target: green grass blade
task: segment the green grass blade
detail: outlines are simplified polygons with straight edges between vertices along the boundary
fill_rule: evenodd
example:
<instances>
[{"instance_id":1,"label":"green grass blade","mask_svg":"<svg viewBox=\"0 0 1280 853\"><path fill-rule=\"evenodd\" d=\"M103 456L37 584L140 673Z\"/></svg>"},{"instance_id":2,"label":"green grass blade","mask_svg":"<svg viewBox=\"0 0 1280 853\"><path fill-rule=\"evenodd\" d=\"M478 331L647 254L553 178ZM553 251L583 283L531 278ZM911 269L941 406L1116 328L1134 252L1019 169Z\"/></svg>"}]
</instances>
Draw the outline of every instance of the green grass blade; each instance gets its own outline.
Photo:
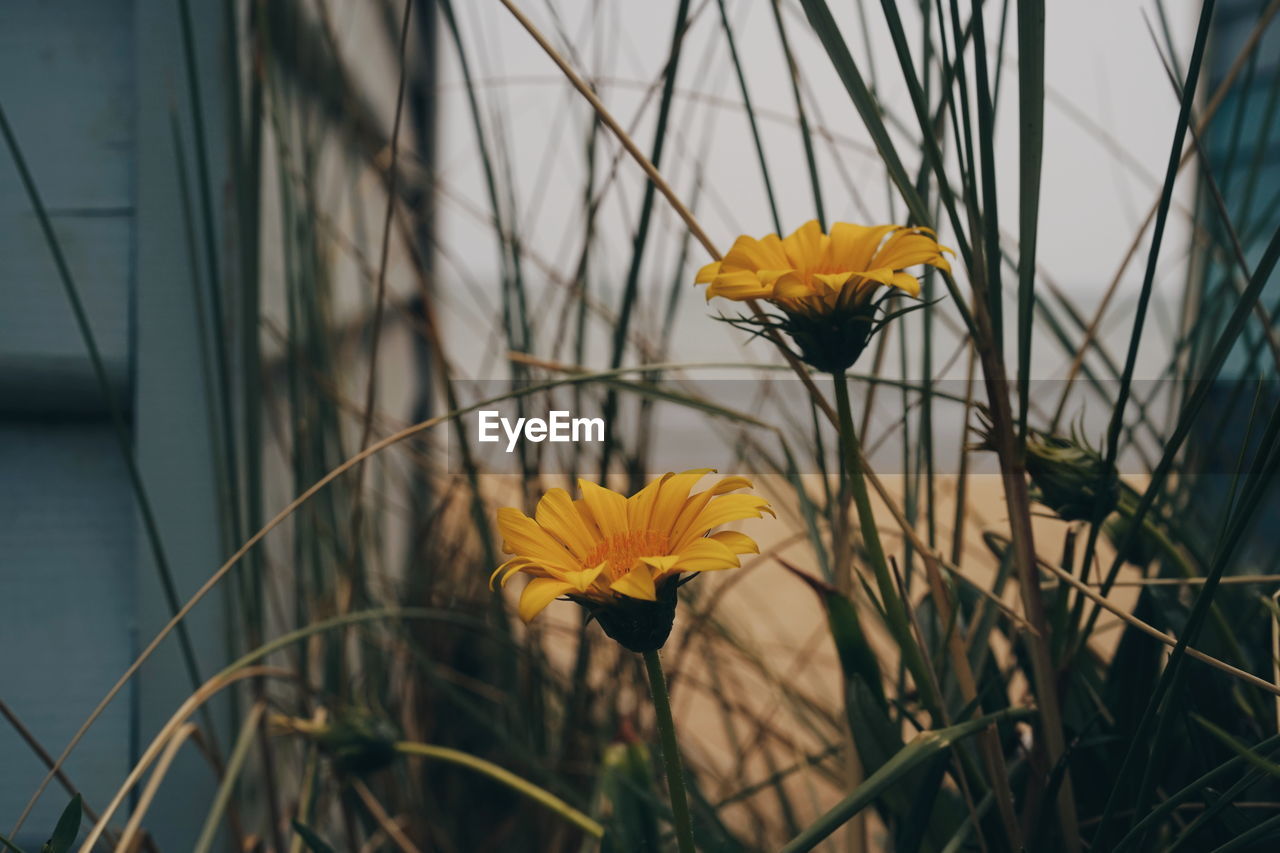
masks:
<instances>
[{"instance_id":1,"label":"green grass blade","mask_svg":"<svg viewBox=\"0 0 1280 853\"><path fill-rule=\"evenodd\" d=\"M222 777L209 809L203 826L192 849L193 853L207 853L214 843L217 831L245 767L255 738L259 733L259 724L266 705L259 703L247 714L222 773Z\"/></svg>"},{"instance_id":2,"label":"green grass blade","mask_svg":"<svg viewBox=\"0 0 1280 853\"><path fill-rule=\"evenodd\" d=\"M968 264L971 260L971 249L956 206L956 200L946 173L940 144L935 129L938 125L929 115L928 102L915 69L903 24L895 0L882 0L881 4L891 37L916 115L923 145L926 163L933 173L938 186L939 198L948 214L961 256Z\"/></svg>"},{"instance_id":3,"label":"green grass blade","mask_svg":"<svg viewBox=\"0 0 1280 853\"><path fill-rule=\"evenodd\" d=\"M292 820L292 826L296 834L301 837L309 850L313 853L335 853L334 848L322 839L318 834L296 819Z\"/></svg>"},{"instance_id":4,"label":"green grass blade","mask_svg":"<svg viewBox=\"0 0 1280 853\"><path fill-rule=\"evenodd\" d=\"M902 779L918 767L964 739L980 732L990 725L1034 716L1029 709L1010 709L976 718L947 728L923 732L917 736L853 791L782 848L781 853L802 853L813 849L858 813L873 803Z\"/></svg>"},{"instance_id":5,"label":"green grass blade","mask_svg":"<svg viewBox=\"0 0 1280 853\"><path fill-rule=\"evenodd\" d=\"M750 94L747 85L735 38L727 14L725 0L717 0L721 24L725 34L731 60L735 73L749 125L770 212L776 233L783 235L783 228L777 205L772 181Z\"/></svg>"},{"instance_id":6,"label":"green grass blade","mask_svg":"<svg viewBox=\"0 0 1280 853\"><path fill-rule=\"evenodd\" d=\"M905 168L885 125L880 108L857 66L825 0L800 0L805 12L871 137L888 171L890 178L906 204L913 220L921 225L932 227L932 217Z\"/></svg>"},{"instance_id":7,"label":"green grass blade","mask_svg":"<svg viewBox=\"0 0 1280 853\"><path fill-rule=\"evenodd\" d=\"M1035 295L1035 268L1044 138L1045 62L1045 0L1017 0L1018 57L1019 148L1019 188L1018 327L1018 379L1021 436L1026 436L1031 366L1031 349Z\"/></svg>"},{"instance_id":8,"label":"green grass blade","mask_svg":"<svg viewBox=\"0 0 1280 853\"><path fill-rule=\"evenodd\" d=\"M795 60L783 20L781 12L780 0L771 0L770 5L787 66L789 79L797 113L797 122L805 154L817 220L824 231L829 228L823 204L822 183L818 171L813 142L812 134L801 94L799 82L800 69Z\"/></svg>"},{"instance_id":9,"label":"green grass blade","mask_svg":"<svg viewBox=\"0 0 1280 853\"><path fill-rule=\"evenodd\" d=\"M656 198L657 188L653 181L646 181L618 314L612 333L610 367L619 367L625 356L632 315L639 295L640 275L648 240ZM649 159L655 168L660 167L668 134L668 125L675 92L675 82L688 23L690 0L680 0L673 26L668 60L664 69L663 83L653 141ZM603 409L606 431L601 464L602 477L607 477L611 458L618 438L613 427L617 415L618 397L611 390L606 397Z\"/></svg>"}]
</instances>

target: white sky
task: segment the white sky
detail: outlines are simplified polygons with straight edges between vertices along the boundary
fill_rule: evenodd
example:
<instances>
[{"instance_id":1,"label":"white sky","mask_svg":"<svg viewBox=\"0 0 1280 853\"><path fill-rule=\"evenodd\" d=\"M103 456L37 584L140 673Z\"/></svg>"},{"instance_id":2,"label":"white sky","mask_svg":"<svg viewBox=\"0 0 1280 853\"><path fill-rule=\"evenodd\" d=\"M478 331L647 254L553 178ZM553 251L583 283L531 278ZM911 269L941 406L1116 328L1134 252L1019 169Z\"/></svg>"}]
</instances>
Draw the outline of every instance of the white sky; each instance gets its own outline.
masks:
<instances>
[{"instance_id":1,"label":"white sky","mask_svg":"<svg viewBox=\"0 0 1280 853\"><path fill-rule=\"evenodd\" d=\"M1050 0L1047 21L1047 127L1039 257L1045 271L1087 311L1112 279L1140 221L1154 202L1167 160L1178 106L1144 21L1144 11L1157 27L1153 3L1134 0ZM481 81L491 129L504 135L516 186L522 237L551 266L570 274L580 249L587 106L497 0L457 4L475 76ZM697 1L677 80L678 97L661 170L687 199L699 173L704 184L697 215L722 248L738 234L774 231L715 2ZM657 97L642 103L667 54L676 2L524 2L521 7L559 45L567 31L576 68L601 82L602 98L646 151L651 147ZM810 119L843 141L837 152L820 143L817 154L829 220L890 221L884 171L832 66L795 2L784 3L784 20L805 82ZM728 4L753 101L764 118L762 132L785 230L791 230L815 214L792 95L772 14L766 0L741 0ZM449 197L440 202L441 239L461 258L474 285L494 283L487 304L496 294L496 253L488 227L456 202L457 197L484 211L486 196L455 53L450 46L441 62L444 91L440 162ZM866 3L869 31L864 40L854 3L831 4L864 74L874 71L884 105L907 128L915 123L879 7ZM609 304L617 304L643 185L637 168L625 158L619 165L619 185L604 204L601 230L608 252L592 281ZM1002 229L1012 233L1017 224L1016 45L1011 11L1000 103L997 157ZM645 273L646 319L652 322L670 284L681 233L679 222L660 204ZM1175 318L1186 271L1186 217L1173 218L1158 278L1162 316ZM1124 278L1110 331L1126 340L1131 314L1123 308L1136 297L1147 252L1145 242ZM726 357L736 350L720 326L709 333L681 336L684 358ZM1172 24L1184 58L1194 22L1184 8ZM681 313L705 324L700 296L689 287ZM919 146L900 133L898 149L910 170L920 161ZM989 3L988 39L995 40L1000 3ZM1150 371L1158 370L1158 325L1148 347ZM1042 362L1041 375L1053 376L1064 364ZM706 260L695 245L687 274ZM1182 181L1179 201L1186 205L1191 181ZM908 33L919 24L907 16ZM1108 145L1124 147L1123 159Z\"/></svg>"}]
</instances>

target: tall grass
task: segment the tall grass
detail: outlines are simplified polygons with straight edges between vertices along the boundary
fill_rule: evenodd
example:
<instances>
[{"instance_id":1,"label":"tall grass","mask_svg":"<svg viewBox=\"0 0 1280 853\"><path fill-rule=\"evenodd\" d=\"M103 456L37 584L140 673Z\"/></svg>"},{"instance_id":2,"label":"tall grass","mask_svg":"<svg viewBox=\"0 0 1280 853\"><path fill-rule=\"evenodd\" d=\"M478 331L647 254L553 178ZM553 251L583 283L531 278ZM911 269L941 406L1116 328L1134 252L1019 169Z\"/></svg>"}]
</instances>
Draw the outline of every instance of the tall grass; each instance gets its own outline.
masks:
<instances>
[{"instance_id":1,"label":"tall grass","mask_svg":"<svg viewBox=\"0 0 1280 853\"><path fill-rule=\"evenodd\" d=\"M1280 836L1276 575L1273 536L1280 450L1274 269L1280 257L1280 209L1264 195L1280 82L1265 39L1279 3L1269 2L1240 45L1213 38L1223 10L1199 3L1191 50L1176 50L1166 9L1134 62L1166 61L1176 104L1164 172L1122 265L1100 303L1059 288L1036 251L1066 236L1042 225L1042 176L1078 166L1044 156L1053 3L857 3L856 15L822 0L673 3L664 40L633 45L656 69L625 113L612 64L627 43L614 3L571 12L559 4L390 1L343 7L294 1L227 5L230 191L212 185L190 14L181 17L194 138L175 130L214 439L225 562L188 603L169 595L173 619L104 700L104 708L171 633L186 649L193 690L109 803L82 803L99 850L146 839L147 809L177 750L201 744L219 781L194 849L674 850L675 838L642 662L565 604L526 628L486 581L502 557L492 512L582 475L635 489L665 457L662 411L692 411L781 512L759 555L738 570L687 585L666 657L697 843L704 850L1264 850ZM684 289L704 257L726 250L714 145L699 145L696 123L710 114L743 134L740 181L761 188L758 209L731 211L750 234L877 209L885 219L933 228L957 253L954 274L928 273L925 309L897 319L834 391L765 335L709 365L689 340L726 333ZM499 402L536 413L560 399L608 419L607 441L560 455L524 444L514 471L496 471L468 445L465 415ZM513 109L480 22L538 39L565 94L552 140L532 173L523 113ZM227 660L195 661L186 645L185 613L227 587ZM1051 433L1070 446L1077 512L1052 499L1038 442ZM475 192L462 191L442 139L465 127ZM767 110L753 66L766 49L780 57L777 111ZM1181 316L1157 323L1157 282L1173 270L1185 295ZM787 181L806 184L812 208L792 223L782 202ZM752 402L723 398L712 372L751 382ZM57 777L71 745L33 743L52 768L37 793ZM1119 299L1128 265L1145 254L1136 300ZM52 228L45 230L73 305L79 295ZM1188 264L1166 232L1184 219L1192 239ZM1071 431L1089 410L1108 415L1099 436ZM823 121L854 114L863 135L850 140ZM1169 355L1148 384L1138 362L1155 348ZM231 731L213 731L212 702L231 708ZM8 149L21 163L21 139L0 116ZM40 177L21 170L37 212ZM1186 210L1175 191L1194 182L1196 201ZM1126 140L1104 139L1124 166ZM146 519L146 482L133 480ZM80 324L92 353L92 317Z\"/></svg>"}]
</instances>

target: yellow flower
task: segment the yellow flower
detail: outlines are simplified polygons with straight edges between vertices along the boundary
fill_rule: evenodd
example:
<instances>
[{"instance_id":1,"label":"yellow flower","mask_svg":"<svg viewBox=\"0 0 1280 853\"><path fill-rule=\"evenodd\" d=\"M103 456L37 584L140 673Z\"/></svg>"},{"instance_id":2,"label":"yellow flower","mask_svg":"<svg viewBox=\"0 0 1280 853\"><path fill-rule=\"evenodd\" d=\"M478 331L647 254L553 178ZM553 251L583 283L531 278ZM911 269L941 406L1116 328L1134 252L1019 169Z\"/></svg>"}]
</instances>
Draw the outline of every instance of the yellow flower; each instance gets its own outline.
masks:
<instances>
[{"instance_id":1,"label":"yellow flower","mask_svg":"<svg viewBox=\"0 0 1280 853\"><path fill-rule=\"evenodd\" d=\"M924 263L949 272L950 267L943 253L951 251L937 244L930 229L891 225L865 226L836 222L827 236L816 221L810 221L783 240L773 233L758 240L745 235L739 237L723 260L706 265L697 274L696 283L707 283L706 299L718 296L734 300L761 299L771 301L790 313L812 315L828 313L866 302L880 284L895 287L916 298L920 292L919 280L903 269Z\"/></svg>"},{"instance_id":2,"label":"yellow flower","mask_svg":"<svg viewBox=\"0 0 1280 853\"><path fill-rule=\"evenodd\" d=\"M917 277L903 270L922 263L950 271L944 253L952 251L939 245L929 229L892 225L864 226L837 222L826 235L816 221L810 221L783 240L773 233L759 239L741 235L723 260L702 267L695 282L707 284L707 300L717 296L737 301L766 300L783 310L785 318L753 319L736 322L777 327L788 334L800 349L800 358L820 370L839 373L852 365L883 321L876 317L882 300L872 301L872 296L882 285L919 297L920 287Z\"/></svg>"},{"instance_id":3,"label":"yellow flower","mask_svg":"<svg viewBox=\"0 0 1280 853\"><path fill-rule=\"evenodd\" d=\"M758 518L773 511L763 497L726 493L752 486L744 477L726 477L700 493L689 494L694 485L711 471L704 469L664 475L629 498L586 480L578 480L582 498L574 501L564 489L551 489L541 498L532 519L514 507L499 509L497 519L505 553L515 555L495 571L490 584L500 578L503 585L517 572L533 576L520 597L519 614L527 623L555 599L565 595L591 609L609 632L605 614L613 607L629 608L667 601L674 609L676 578L682 573L721 570L740 566L739 554L759 553L754 540L740 533L729 531L711 532L714 527L745 518Z\"/></svg>"}]
</instances>

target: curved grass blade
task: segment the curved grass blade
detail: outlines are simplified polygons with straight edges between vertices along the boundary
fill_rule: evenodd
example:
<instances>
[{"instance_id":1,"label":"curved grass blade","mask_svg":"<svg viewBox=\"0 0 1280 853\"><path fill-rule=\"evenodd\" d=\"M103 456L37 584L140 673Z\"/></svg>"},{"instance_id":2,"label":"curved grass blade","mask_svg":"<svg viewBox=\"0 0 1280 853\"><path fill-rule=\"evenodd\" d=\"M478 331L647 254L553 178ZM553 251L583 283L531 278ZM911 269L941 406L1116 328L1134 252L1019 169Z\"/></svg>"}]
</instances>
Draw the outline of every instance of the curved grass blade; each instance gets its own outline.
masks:
<instances>
[{"instance_id":1,"label":"curved grass blade","mask_svg":"<svg viewBox=\"0 0 1280 853\"><path fill-rule=\"evenodd\" d=\"M1010 709L987 715L946 728L921 732L851 793L783 847L781 853L802 853L813 849L858 813L874 802L919 766L934 758L960 741L976 734L992 724L1035 716L1035 712L1029 709Z\"/></svg>"}]
</instances>

